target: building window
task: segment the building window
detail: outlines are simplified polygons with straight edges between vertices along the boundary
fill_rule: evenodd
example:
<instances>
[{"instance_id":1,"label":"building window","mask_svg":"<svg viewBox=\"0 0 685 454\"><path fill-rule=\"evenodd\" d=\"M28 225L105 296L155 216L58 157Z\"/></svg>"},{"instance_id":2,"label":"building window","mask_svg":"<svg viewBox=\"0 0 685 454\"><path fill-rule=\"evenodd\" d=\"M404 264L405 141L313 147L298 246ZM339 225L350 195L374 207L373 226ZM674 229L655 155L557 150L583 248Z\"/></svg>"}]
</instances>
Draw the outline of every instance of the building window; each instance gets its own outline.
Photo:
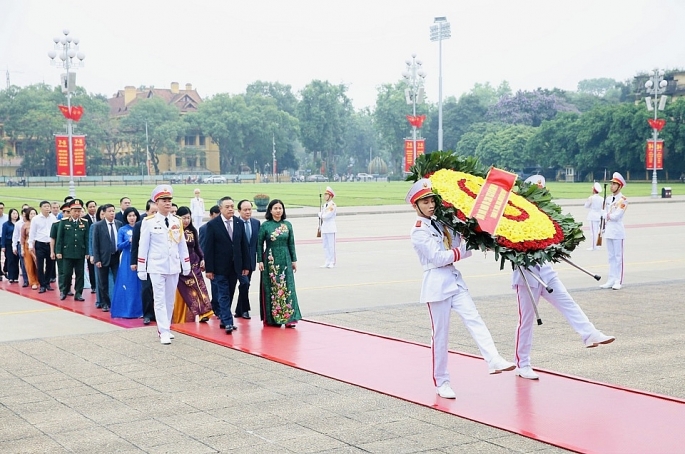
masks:
<instances>
[{"instance_id":1,"label":"building window","mask_svg":"<svg viewBox=\"0 0 685 454\"><path fill-rule=\"evenodd\" d=\"M204 157L200 157L200 167L203 168L207 168L207 164L206 157L202 156Z\"/></svg>"},{"instance_id":2,"label":"building window","mask_svg":"<svg viewBox=\"0 0 685 454\"><path fill-rule=\"evenodd\" d=\"M201 146L205 146L205 136L201 135L199 137L199 145Z\"/></svg>"},{"instance_id":3,"label":"building window","mask_svg":"<svg viewBox=\"0 0 685 454\"><path fill-rule=\"evenodd\" d=\"M195 157L187 157L186 159L187 165L189 168L193 168L196 166L197 158Z\"/></svg>"},{"instance_id":4,"label":"building window","mask_svg":"<svg viewBox=\"0 0 685 454\"><path fill-rule=\"evenodd\" d=\"M175 157L176 167L178 168L182 167L182 158L181 156L177 156Z\"/></svg>"},{"instance_id":5,"label":"building window","mask_svg":"<svg viewBox=\"0 0 685 454\"><path fill-rule=\"evenodd\" d=\"M196 137L194 136L185 136L185 145L188 146L195 146L195 141Z\"/></svg>"}]
</instances>

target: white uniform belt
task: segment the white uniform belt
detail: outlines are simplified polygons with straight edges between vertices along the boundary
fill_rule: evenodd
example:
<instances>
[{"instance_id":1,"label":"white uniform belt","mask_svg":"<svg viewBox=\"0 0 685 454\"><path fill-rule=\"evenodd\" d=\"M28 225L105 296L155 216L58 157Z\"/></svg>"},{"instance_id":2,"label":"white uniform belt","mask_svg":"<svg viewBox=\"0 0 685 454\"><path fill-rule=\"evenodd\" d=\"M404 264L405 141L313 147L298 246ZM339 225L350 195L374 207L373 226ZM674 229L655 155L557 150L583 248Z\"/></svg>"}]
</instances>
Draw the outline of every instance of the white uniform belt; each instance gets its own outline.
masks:
<instances>
[{"instance_id":1,"label":"white uniform belt","mask_svg":"<svg viewBox=\"0 0 685 454\"><path fill-rule=\"evenodd\" d=\"M422 265L424 271L428 271L428 270L452 266L452 264L445 265L441 266L437 266L433 264L429 263L430 264L426 264Z\"/></svg>"}]
</instances>

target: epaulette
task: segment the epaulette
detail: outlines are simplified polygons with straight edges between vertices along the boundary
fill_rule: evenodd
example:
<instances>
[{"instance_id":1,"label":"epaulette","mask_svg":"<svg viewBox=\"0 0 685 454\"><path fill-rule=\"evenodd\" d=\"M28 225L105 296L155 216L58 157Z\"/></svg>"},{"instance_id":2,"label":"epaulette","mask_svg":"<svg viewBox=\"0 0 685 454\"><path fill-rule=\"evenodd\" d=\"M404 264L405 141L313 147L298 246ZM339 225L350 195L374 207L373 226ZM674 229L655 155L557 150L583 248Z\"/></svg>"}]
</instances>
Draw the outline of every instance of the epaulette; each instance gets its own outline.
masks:
<instances>
[{"instance_id":1,"label":"epaulette","mask_svg":"<svg viewBox=\"0 0 685 454\"><path fill-rule=\"evenodd\" d=\"M415 226L417 228L421 227L422 226L422 222L421 220L417 220Z\"/></svg>"},{"instance_id":2,"label":"epaulette","mask_svg":"<svg viewBox=\"0 0 685 454\"><path fill-rule=\"evenodd\" d=\"M179 216L175 214L173 215L180 220L181 220L183 219Z\"/></svg>"},{"instance_id":3,"label":"epaulette","mask_svg":"<svg viewBox=\"0 0 685 454\"><path fill-rule=\"evenodd\" d=\"M156 215L152 214L147 216L143 219L145 220L149 220L154 218L155 216Z\"/></svg>"}]
</instances>

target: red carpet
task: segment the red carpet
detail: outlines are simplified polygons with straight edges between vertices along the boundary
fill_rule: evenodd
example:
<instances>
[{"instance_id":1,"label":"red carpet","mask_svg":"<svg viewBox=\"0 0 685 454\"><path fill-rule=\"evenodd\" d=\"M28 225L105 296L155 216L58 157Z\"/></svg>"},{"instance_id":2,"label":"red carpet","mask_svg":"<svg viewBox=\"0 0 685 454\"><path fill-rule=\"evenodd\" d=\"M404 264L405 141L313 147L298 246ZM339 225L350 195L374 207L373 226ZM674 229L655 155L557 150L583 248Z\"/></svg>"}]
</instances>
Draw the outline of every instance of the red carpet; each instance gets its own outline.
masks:
<instances>
[{"instance_id":1,"label":"red carpet","mask_svg":"<svg viewBox=\"0 0 685 454\"><path fill-rule=\"evenodd\" d=\"M567 449L580 452L603 453L670 453L685 452L685 433L682 429L685 418L685 401L538 370L541 378L538 382L518 378L512 372L490 376L483 359L455 352L450 354L450 371L457 401L437 398L431 380L431 356L428 346L313 322L301 322L296 329L263 327L258 319L247 320L237 319L239 330L228 336L219 328L217 319L208 324L190 323L173 326L175 331L294 367L429 407ZM125 327L141 327L142 320L113 319L93 306L94 297L87 293L88 302L74 303L73 297L60 302L56 291L42 294L3 282L1 288L44 302Z\"/></svg>"}]
</instances>

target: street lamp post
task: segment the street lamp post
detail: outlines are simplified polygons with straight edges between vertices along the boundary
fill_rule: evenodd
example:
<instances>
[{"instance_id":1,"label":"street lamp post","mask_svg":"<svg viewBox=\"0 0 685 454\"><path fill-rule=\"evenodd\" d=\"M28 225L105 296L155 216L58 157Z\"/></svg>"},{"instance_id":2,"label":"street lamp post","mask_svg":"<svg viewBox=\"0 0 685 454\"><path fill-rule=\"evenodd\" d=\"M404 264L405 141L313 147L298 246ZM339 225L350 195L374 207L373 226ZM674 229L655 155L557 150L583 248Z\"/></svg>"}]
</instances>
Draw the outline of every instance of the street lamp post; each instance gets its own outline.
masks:
<instances>
[{"instance_id":1,"label":"street lamp post","mask_svg":"<svg viewBox=\"0 0 685 454\"><path fill-rule=\"evenodd\" d=\"M61 75L61 82L62 92L66 94L68 111L71 111L71 97L76 85L75 74L71 70L81 67L85 58L85 54L79 51L79 39L70 36L68 29L64 29L62 37L53 37L54 49L49 51L48 55L53 65L63 69L67 72ZM70 196L75 197L73 146L72 142L73 130L73 120L67 117L68 150L69 168L70 183L69 181L69 192Z\"/></svg>"},{"instance_id":2,"label":"street lamp post","mask_svg":"<svg viewBox=\"0 0 685 454\"><path fill-rule=\"evenodd\" d=\"M651 95L645 98L648 111L654 111L654 120L656 121L658 117L658 110L664 110L667 97L661 94L665 92L668 83L663 78L664 74L663 70L655 69L650 72L650 78L645 84L646 92L653 96L653 105ZM653 126L653 166L652 185L651 198L658 198L657 187L657 149L658 129Z\"/></svg>"},{"instance_id":3,"label":"street lamp post","mask_svg":"<svg viewBox=\"0 0 685 454\"><path fill-rule=\"evenodd\" d=\"M272 133L272 171L273 181L276 182L277 166L276 154L275 139L275 133Z\"/></svg>"},{"instance_id":4,"label":"street lamp post","mask_svg":"<svg viewBox=\"0 0 685 454\"><path fill-rule=\"evenodd\" d=\"M431 41L439 41L439 86L438 109L438 150L443 151L442 104L442 41L451 38L451 31L450 24L444 16L441 17L435 17L434 20L435 25L430 27L430 37Z\"/></svg>"},{"instance_id":5,"label":"street lamp post","mask_svg":"<svg viewBox=\"0 0 685 454\"><path fill-rule=\"evenodd\" d=\"M403 78L408 86L405 90L405 97L408 104L413 106L413 117L416 117L416 105L423 102L424 92L423 82L426 76L426 74L422 68L422 62L416 59L416 54L414 53L411 60L406 60L406 69L403 73ZM417 126L412 124L413 156L413 161L416 162L417 146Z\"/></svg>"}]
</instances>

